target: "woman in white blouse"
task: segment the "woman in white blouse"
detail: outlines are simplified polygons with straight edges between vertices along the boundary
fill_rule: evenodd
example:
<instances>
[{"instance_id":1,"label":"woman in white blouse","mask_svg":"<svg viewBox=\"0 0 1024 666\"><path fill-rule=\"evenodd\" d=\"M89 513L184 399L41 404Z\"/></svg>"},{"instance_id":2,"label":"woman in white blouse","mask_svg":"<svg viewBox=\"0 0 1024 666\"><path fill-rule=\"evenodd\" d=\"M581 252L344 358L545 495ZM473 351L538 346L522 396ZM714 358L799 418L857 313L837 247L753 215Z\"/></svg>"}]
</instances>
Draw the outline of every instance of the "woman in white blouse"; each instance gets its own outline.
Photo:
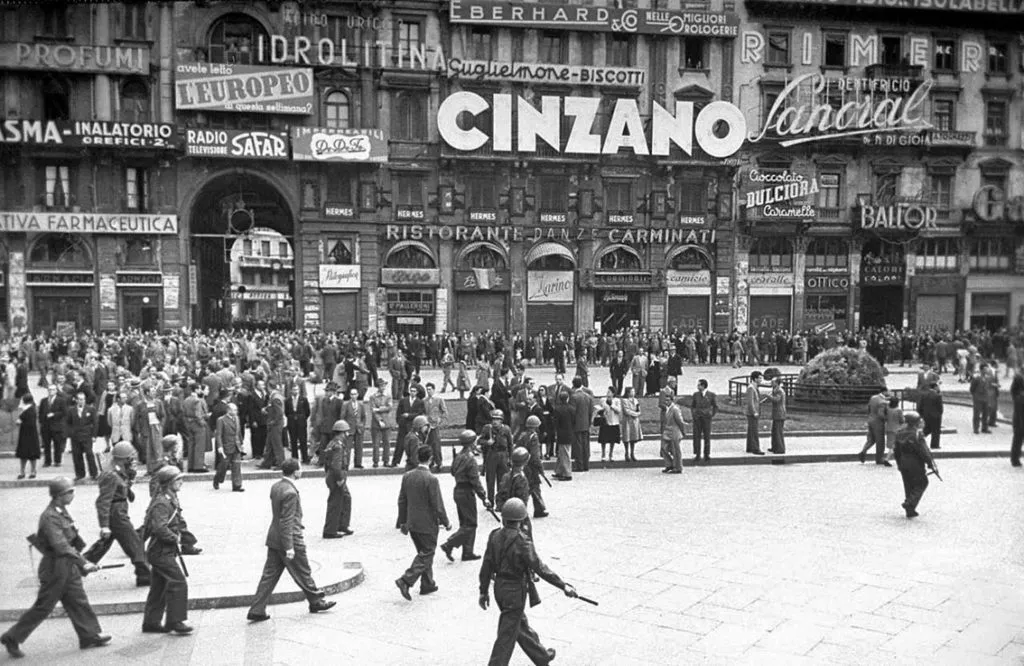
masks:
<instances>
[{"instance_id":1,"label":"woman in white blouse","mask_svg":"<svg viewBox=\"0 0 1024 666\"><path fill-rule=\"evenodd\" d=\"M608 447L608 460L611 460L614 453L614 446L621 441L620 430L621 411L622 409L620 400L616 396L613 388L609 387L605 398L600 404L600 410L598 418L599 431L598 438L602 452L601 462L606 460L605 454L606 446Z\"/></svg>"}]
</instances>

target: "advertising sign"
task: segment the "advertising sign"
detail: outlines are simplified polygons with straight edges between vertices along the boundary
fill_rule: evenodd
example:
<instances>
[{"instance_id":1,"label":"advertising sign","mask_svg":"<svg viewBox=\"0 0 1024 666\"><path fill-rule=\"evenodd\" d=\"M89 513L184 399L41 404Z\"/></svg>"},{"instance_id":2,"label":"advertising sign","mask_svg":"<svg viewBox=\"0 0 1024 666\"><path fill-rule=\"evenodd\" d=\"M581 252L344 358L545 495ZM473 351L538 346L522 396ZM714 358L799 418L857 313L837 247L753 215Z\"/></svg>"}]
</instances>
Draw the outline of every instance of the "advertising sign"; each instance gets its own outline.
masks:
<instances>
[{"instance_id":1,"label":"advertising sign","mask_svg":"<svg viewBox=\"0 0 1024 666\"><path fill-rule=\"evenodd\" d=\"M99 234L163 234L170 235L178 233L178 219L176 215L63 213L9 212L0 212L0 232L29 232Z\"/></svg>"},{"instance_id":2,"label":"advertising sign","mask_svg":"<svg viewBox=\"0 0 1024 666\"><path fill-rule=\"evenodd\" d=\"M433 268L381 268L381 284L388 286L438 286L440 282L440 274L439 269Z\"/></svg>"},{"instance_id":3,"label":"advertising sign","mask_svg":"<svg viewBox=\"0 0 1024 666\"><path fill-rule=\"evenodd\" d=\"M454 272L454 286L456 291L510 291L510 272L506 270L499 270L491 268L475 268L468 270L459 270Z\"/></svg>"},{"instance_id":4,"label":"advertising sign","mask_svg":"<svg viewBox=\"0 0 1024 666\"><path fill-rule=\"evenodd\" d=\"M214 110L249 113L263 113L308 115L312 113L316 101L312 68L288 68L212 63L179 63L175 69L175 103L178 110Z\"/></svg>"},{"instance_id":5,"label":"advertising sign","mask_svg":"<svg viewBox=\"0 0 1024 666\"><path fill-rule=\"evenodd\" d=\"M170 124L103 121L73 121L51 120L8 119L0 122L0 144L50 145L76 147L87 146L112 146L142 148L173 149L177 147L176 127Z\"/></svg>"},{"instance_id":6,"label":"advertising sign","mask_svg":"<svg viewBox=\"0 0 1024 666\"><path fill-rule=\"evenodd\" d=\"M410 240L431 240L435 238L459 242L490 241L534 243L544 241L575 242L605 240L609 243L641 246L682 244L706 246L716 244L717 234L716 229L680 228L614 228L601 229L594 227L525 227L509 225L492 225L387 224L385 228L385 239L389 241Z\"/></svg>"},{"instance_id":7,"label":"advertising sign","mask_svg":"<svg viewBox=\"0 0 1024 666\"><path fill-rule=\"evenodd\" d=\"M361 265L351 265L319 264L319 286L321 290L358 290L361 286Z\"/></svg>"},{"instance_id":8,"label":"advertising sign","mask_svg":"<svg viewBox=\"0 0 1024 666\"><path fill-rule=\"evenodd\" d=\"M503 62L452 58L448 62L448 76L462 80L487 81L498 81L543 84L578 85L593 85L605 87L642 87L646 80L646 70L638 68L581 66L547 63Z\"/></svg>"},{"instance_id":9,"label":"advertising sign","mask_svg":"<svg viewBox=\"0 0 1024 666\"><path fill-rule=\"evenodd\" d=\"M904 284L906 276L906 266L902 264L875 264L864 262L861 267L861 284L865 286L894 285L900 285Z\"/></svg>"},{"instance_id":10,"label":"advertising sign","mask_svg":"<svg viewBox=\"0 0 1024 666\"><path fill-rule=\"evenodd\" d=\"M666 270L666 284L669 294L678 293L682 293L694 289L699 289L710 290L711 284L711 274L709 270L688 271L676 270Z\"/></svg>"},{"instance_id":11,"label":"advertising sign","mask_svg":"<svg viewBox=\"0 0 1024 666\"><path fill-rule=\"evenodd\" d=\"M350 220L356 218L356 214L355 207L351 204L331 202L329 201L323 205L323 217Z\"/></svg>"},{"instance_id":12,"label":"advertising sign","mask_svg":"<svg viewBox=\"0 0 1024 666\"><path fill-rule=\"evenodd\" d=\"M498 0L452 0L449 6L449 19L451 23L549 30L554 29L604 32L717 37L734 37L738 36L739 18L735 13L718 12L636 9L625 9L613 7L596 7L551 3L522 3Z\"/></svg>"},{"instance_id":13,"label":"advertising sign","mask_svg":"<svg viewBox=\"0 0 1024 666\"><path fill-rule=\"evenodd\" d=\"M835 6L851 6L901 10L905 9L922 10L938 10L971 13L1006 15L1019 15L1024 14L1024 3L1020 0L802 0L809 4L817 4ZM788 0L767 0L771 3L788 2Z\"/></svg>"},{"instance_id":14,"label":"advertising sign","mask_svg":"<svg viewBox=\"0 0 1024 666\"><path fill-rule=\"evenodd\" d=\"M340 129L309 127L291 127L293 159L297 161L380 163L388 162L388 139L383 129Z\"/></svg>"},{"instance_id":15,"label":"advertising sign","mask_svg":"<svg viewBox=\"0 0 1024 666\"><path fill-rule=\"evenodd\" d=\"M744 179L743 195L748 216L771 219L813 218L817 214L813 202L820 189L817 177L794 172L787 170L782 171L751 169Z\"/></svg>"},{"instance_id":16,"label":"advertising sign","mask_svg":"<svg viewBox=\"0 0 1024 666\"><path fill-rule=\"evenodd\" d=\"M37 42L31 43L11 42L0 44L0 69L29 70L57 70L66 72L97 73L141 74L150 75L150 53L148 48L123 45L99 45Z\"/></svg>"},{"instance_id":17,"label":"advertising sign","mask_svg":"<svg viewBox=\"0 0 1024 666\"><path fill-rule=\"evenodd\" d=\"M231 130L186 129L186 152L189 156L200 157L247 159L288 160L288 135L287 131Z\"/></svg>"},{"instance_id":18,"label":"advertising sign","mask_svg":"<svg viewBox=\"0 0 1024 666\"><path fill-rule=\"evenodd\" d=\"M937 229L938 212L936 207L916 202L900 202L887 205L871 205L865 204L860 207L860 228L875 230L910 231L915 232L924 229Z\"/></svg>"},{"instance_id":19,"label":"advertising sign","mask_svg":"<svg viewBox=\"0 0 1024 666\"><path fill-rule=\"evenodd\" d=\"M794 287L794 277L792 273L757 273L751 272L748 278L748 285L750 289L775 287L788 288Z\"/></svg>"},{"instance_id":20,"label":"advertising sign","mask_svg":"<svg viewBox=\"0 0 1024 666\"><path fill-rule=\"evenodd\" d=\"M575 271L527 271L527 302L572 303L574 295Z\"/></svg>"},{"instance_id":21,"label":"advertising sign","mask_svg":"<svg viewBox=\"0 0 1024 666\"><path fill-rule=\"evenodd\" d=\"M847 293L850 285L849 277L847 275L827 274L805 274L805 292Z\"/></svg>"}]
</instances>

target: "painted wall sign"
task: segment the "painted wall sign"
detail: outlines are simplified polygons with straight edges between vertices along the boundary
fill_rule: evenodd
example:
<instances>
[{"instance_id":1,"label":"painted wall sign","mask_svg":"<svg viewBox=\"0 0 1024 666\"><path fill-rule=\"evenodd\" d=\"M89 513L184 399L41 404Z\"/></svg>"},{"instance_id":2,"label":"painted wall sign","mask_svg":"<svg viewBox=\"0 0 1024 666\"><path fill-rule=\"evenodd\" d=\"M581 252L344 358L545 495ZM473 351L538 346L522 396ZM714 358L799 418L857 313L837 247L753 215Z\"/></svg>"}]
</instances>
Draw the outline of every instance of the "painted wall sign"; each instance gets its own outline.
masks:
<instances>
[{"instance_id":1,"label":"painted wall sign","mask_svg":"<svg viewBox=\"0 0 1024 666\"><path fill-rule=\"evenodd\" d=\"M178 219L176 215L114 214L64 213L0 212L0 232L37 232L99 234L178 234Z\"/></svg>"},{"instance_id":2,"label":"painted wall sign","mask_svg":"<svg viewBox=\"0 0 1024 666\"><path fill-rule=\"evenodd\" d=\"M401 221L408 220L423 220L425 217L425 211L422 206L402 205L397 205L395 211L396 219Z\"/></svg>"},{"instance_id":3,"label":"painted wall sign","mask_svg":"<svg viewBox=\"0 0 1024 666\"><path fill-rule=\"evenodd\" d=\"M655 286L654 274L650 271L595 271L592 275L593 281L591 286L596 289L610 288L621 289L649 289Z\"/></svg>"},{"instance_id":4,"label":"painted wall sign","mask_svg":"<svg viewBox=\"0 0 1024 666\"><path fill-rule=\"evenodd\" d=\"M165 310L174 310L178 308L180 303L180 275L162 275L163 299L163 306Z\"/></svg>"},{"instance_id":5,"label":"painted wall sign","mask_svg":"<svg viewBox=\"0 0 1024 666\"><path fill-rule=\"evenodd\" d=\"M148 48L123 45L116 46L60 43L0 43L0 69L45 70L98 73L142 74L149 75L150 61L150 53Z\"/></svg>"},{"instance_id":6,"label":"painted wall sign","mask_svg":"<svg viewBox=\"0 0 1024 666\"><path fill-rule=\"evenodd\" d=\"M381 284L388 286L438 286L440 282L440 270L435 268L381 268Z\"/></svg>"},{"instance_id":7,"label":"painted wall sign","mask_svg":"<svg viewBox=\"0 0 1024 666\"><path fill-rule=\"evenodd\" d=\"M747 283L749 288L758 288L775 287L792 288L795 283L793 273L763 273L751 272L748 277Z\"/></svg>"},{"instance_id":8,"label":"painted wall sign","mask_svg":"<svg viewBox=\"0 0 1024 666\"><path fill-rule=\"evenodd\" d=\"M61 272L39 271L28 271L26 275L26 284L29 286L62 286L69 287L92 286L94 282L94 276L92 272Z\"/></svg>"},{"instance_id":9,"label":"painted wall sign","mask_svg":"<svg viewBox=\"0 0 1024 666\"><path fill-rule=\"evenodd\" d=\"M700 215L680 214L678 218L678 223L683 226L696 226L700 227L708 225L708 216L704 215Z\"/></svg>"},{"instance_id":10,"label":"painted wall sign","mask_svg":"<svg viewBox=\"0 0 1024 666\"><path fill-rule=\"evenodd\" d=\"M720 12L629 9L539 3L521 3L499 0L452 0L449 6L449 20L453 23L541 29L560 29L584 31L718 37L738 37L739 18L736 14Z\"/></svg>"},{"instance_id":11,"label":"painted wall sign","mask_svg":"<svg viewBox=\"0 0 1024 666\"><path fill-rule=\"evenodd\" d=\"M616 98L603 136L591 133L601 108L601 97L541 96L539 109L524 98L507 94L493 94L491 102L475 92L461 91L447 96L438 109L437 118L440 135L452 148L461 151L474 151L489 143L495 152L537 152L538 140L557 151L580 154L615 154L624 149L630 150L636 155L669 155L673 144L688 155L692 154L694 141L708 155L718 158L730 157L741 148L747 131L746 119L739 108L729 102L713 101L704 106L695 116L693 102L676 101L674 113L655 102L649 119L641 116L636 98ZM474 117L488 111L492 114L492 136L477 127L463 128L459 121L464 113ZM513 106L517 125L513 129ZM569 130L564 137L562 130L567 124Z\"/></svg>"},{"instance_id":12,"label":"painted wall sign","mask_svg":"<svg viewBox=\"0 0 1024 666\"><path fill-rule=\"evenodd\" d=\"M712 281L710 270L689 271L673 270L666 270L666 285L670 294L675 290L682 289L705 288L710 290Z\"/></svg>"},{"instance_id":13,"label":"painted wall sign","mask_svg":"<svg viewBox=\"0 0 1024 666\"><path fill-rule=\"evenodd\" d=\"M387 315L391 316L407 314L432 315L434 311L434 303L431 301L388 301L386 309Z\"/></svg>"},{"instance_id":14,"label":"painted wall sign","mask_svg":"<svg viewBox=\"0 0 1024 666\"><path fill-rule=\"evenodd\" d=\"M747 175L743 194L748 215L774 219L787 218L813 218L816 214L816 207L805 199L816 196L820 190L817 177L789 171L768 171L752 168Z\"/></svg>"},{"instance_id":15,"label":"painted wall sign","mask_svg":"<svg viewBox=\"0 0 1024 666\"><path fill-rule=\"evenodd\" d=\"M510 271L482 268L466 270L457 270L454 274L454 286L456 291L509 291L511 282Z\"/></svg>"},{"instance_id":16,"label":"painted wall sign","mask_svg":"<svg viewBox=\"0 0 1024 666\"><path fill-rule=\"evenodd\" d=\"M539 214L540 222L545 223L565 224L568 219L567 213L555 212L542 212Z\"/></svg>"},{"instance_id":17,"label":"painted wall sign","mask_svg":"<svg viewBox=\"0 0 1024 666\"><path fill-rule=\"evenodd\" d=\"M849 277L845 275L825 274L805 274L805 290L808 292L826 292L847 293L850 285Z\"/></svg>"},{"instance_id":18,"label":"painted wall sign","mask_svg":"<svg viewBox=\"0 0 1024 666\"><path fill-rule=\"evenodd\" d=\"M323 209L323 217L348 220L357 218L355 207L351 204L329 202L325 202Z\"/></svg>"},{"instance_id":19,"label":"painted wall sign","mask_svg":"<svg viewBox=\"0 0 1024 666\"><path fill-rule=\"evenodd\" d=\"M916 203L897 203L885 206L864 205L860 207L860 224L862 229L885 230L903 230L918 231L924 229L937 229L938 210L934 207Z\"/></svg>"},{"instance_id":20,"label":"painted wall sign","mask_svg":"<svg viewBox=\"0 0 1024 666\"><path fill-rule=\"evenodd\" d=\"M541 84L586 85L614 88L619 87L640 87L646 83L646 70L638 68L614 67L580 66L550 63L522 62L500 62L488 60L467 60L453 58L448 61L447 76L463 80L486 81L502 81Z\"/></svg>"},{"instance_id":21,"label":"painted wall sign","mask_svg":"<svg viewBox=\"0 0 1024 666\"><path fill-rule=\"evenodd\" d=\"M534 243L544 241L582 242L604 240L610 243L620 243L630 245L665 245L682 244L711 245L717 241L716 230L707 228L699 229L662 228L644 229L615 228L601 229L593 227L566 228L562 227L521 227L505 225L499 226L439 225L424 224L400 225L386 225L385 239L389 241L408 240L453 240L458 242L489 241Z\"/></svg>"},{"instance_id":22,"label":"painted wall sign","mask_svg":"<svg viewBox=\"0 0 1024 666\"><path fill-rule=\"evenodd\" d=\"M162 273L158 272L145 272L133 273L120 272L116 274L116 282L117 286L139 286L141 285L150 286L162 285Z\"/></svg>"},{"instance_id":23,"label":"painted wall sign","mask_svg":"<svg viewBox=\"0 0 1024 666\"><path fill-rule=\"evenodd\" d=\"M846 6L869 7L892 9L936 10L960 12L995 14L1024 14L1024 3L1020 0L801 0L807 4L819 4L835 6ZM781 3L789 0L766 0L770 3Z\"/></svg>"},{"instance_id":24,"label":"painted wall sign","mask_svg":"<svg viewBox=\"0 0 1024 666\"><path fill-rule=\"evenodd\" d=\"M315 104L313 70L309 68L280 68L261 66L208 63L179 63L175 69L175 105L178 110L215 110L245 113L266 113L307 115L312 113Z\"/></svg>"},{"instance_id":25,"label":"painted wall sign","mask_svg":"<svg viewBox=\"0 0 1024 666\"><path fill-rule=\"evenodd\" d=\"M256 53L259 61L281 64L344 68L393 68L426 71L444 71L447 62L443 51L440 47L428 48L426 44L410 44L403 40L398 40L393 44L389 41L379 41L350 42L346 39L334 40L328 37L315 39L302 35L291 37L275 34L266 39L260 34L256 41Z\"/></svg>"},{"instance_id":26,"label":"painted wall sign","mask_svg":"<svg viewBox=\"0 0 1024 666\"><path fill-rule=\"evenodd\" d=\"M69 121L47 120L9 119L0 123L0 143L39 145L54 145L75 147L86 146L108 146L146 148L173 149L177 147L176 126L169 124L102 121Z\"/></svg>"},{"instance_id":27,"label":"painted wall sign","mask_svg":"<svg viewBox=\"0 0 1024 666\"><path fill-rule=\"evenodd\" d=\"M214 157L246 159L288 160L288 135L287 131L187 129L185 133L186 141L186 154L195 157Z\"/></svg>"},{"instance_id":28,"label":"painted wall sign","mask_svg":"<svg viewBox=\"0 0 1024 666\"><path fill-rule=\"evenodd\" d=\"M353 289L357 290L361 288L361 267L356 265L319 264L319 286L320 290Z\"/></svg>"},{"instance_id":29,"label":"painted wall sign","mask_svg":"<svg viewBox=\"0 0 1024 666\"><path fill-rule=\"evenodd\" d=\"M574 299L575 271L527 271L527 302L572 303Z\"/></svg>"},{"instance_id":30,"label":"painted wall sign","mask_svg":"<svg viewBox=\"0 0 1024 666\"><path fill-rule=\"evenodd\" d=\"M388 143L386 133L381 129L341 129L310 127L291 127L292 145L292 158L297 161L378 163L386 163L388 158Z\"/></svg>"}]
</instances>

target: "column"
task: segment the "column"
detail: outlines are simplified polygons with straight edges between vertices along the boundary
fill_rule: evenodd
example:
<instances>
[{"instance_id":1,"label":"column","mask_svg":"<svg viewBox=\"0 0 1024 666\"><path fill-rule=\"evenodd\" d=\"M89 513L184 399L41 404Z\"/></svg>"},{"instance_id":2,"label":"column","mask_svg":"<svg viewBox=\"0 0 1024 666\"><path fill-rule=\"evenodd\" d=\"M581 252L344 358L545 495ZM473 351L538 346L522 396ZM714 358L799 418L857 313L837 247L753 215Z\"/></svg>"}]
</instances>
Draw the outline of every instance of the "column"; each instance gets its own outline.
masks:
<instances>
[{"instance_id":1,"label":"column","mask_svg":"<svg viewBox=\"0 0 1024 666\"><path fill-rule=\"evenodd\" d=\"M97 74L95 79L94 102L94 112L96 120L112 120L111 95L110 77L106 74ZM94 15L94 45L110 45L110 4L98 4L93 7Z\"/></svg>"},{"instance_id":2,"label":"column","mask_svg":"<svg viewBox=\"0 0 1024 666\"><path fill-rule=\"evenodd\" d=\"M452 241L440 241L438 251L438 262L440 278L440 283L435 296L435 332L441 334L454 329L457 324L454 318L455 308L450 307L450 300L455 298L453 275L455 263L455 248Z\"/></svg>"},{"instance_id":3,"label":"column","mask_svg":"<svg viewBox=\"0 0 1024 666\"><path fill-rule=\"evenodd\" d=\"M172 74L174 69L173 44L172 2L161 2L159 6L159 60L160 64L159 79L159 94L160 122L169 123L173 122L173 91Z\"/></svg>"},{"instance_id":4,"label":"column","mask_svg":"<svg viewBox=\"0 0 1024 666\"><path fill-rule=\"evenodd\" d=\"M805 307L804 290L805 286L806 254L810 239L801 235L794 238L794 255L793 259L794 277L793 300L791 330L804 330Z\"/></svg>"},{"instance_id":5,"label":"column","mask_svg":"<svg viewBox=\"0 0 1024 666\"><path fill-rule=\"evenodd\" d=\"M519 331L525 334L526 286L526 268L524 243L510 243L509 257L510 261L510 278L511 282L509 300L509 306L511 310L510 331Z\"/></svg>"},{"instance_id":6,"label":"column","mask_svg":"<svg viewBox=\"0 0 1024 666\"><path fill-rule=\"evenodd\" d=\"M27 308L26 267L26 242L24 234L9 234L6 241L7 245L8 269L8 322L9 330L23 332L27 329L32 330L31 324L28 320Z\"/></svg>"},{"instance_id":7,"label":"column","mask_svg":"<svg viewBox=\"0 0 1024 666\"><path fill-rule=\"evenodd\" d=\"M850 328L855 331L859 328L859 318L860 314L859 301L859 286L863 242L859 239L852 238L847 241L849 252L848 266L850 271L848 297L848 320Z\"/></svg>"}]
</instances>

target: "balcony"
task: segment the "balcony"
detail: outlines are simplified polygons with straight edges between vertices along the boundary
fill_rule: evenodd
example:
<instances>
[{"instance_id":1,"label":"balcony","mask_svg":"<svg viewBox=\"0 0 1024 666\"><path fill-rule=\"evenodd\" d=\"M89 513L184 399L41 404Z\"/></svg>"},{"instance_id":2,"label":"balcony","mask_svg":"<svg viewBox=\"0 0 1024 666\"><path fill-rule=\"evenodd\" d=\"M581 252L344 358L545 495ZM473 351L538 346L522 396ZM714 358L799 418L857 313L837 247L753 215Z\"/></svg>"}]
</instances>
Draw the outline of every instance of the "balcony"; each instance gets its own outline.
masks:
<instances>
[{"instance_id":1,"label":"balcony","mask_svg":"<svg viewBox=\"0 0 1024 666\"><path fill-rule=\"evenodd\" d=\"M866 67L865 71L867 79L908 79L919 82L923 80L923 66L917 65L891 64L884 64L878 63Z\"/></svg>"}]
</instances>

